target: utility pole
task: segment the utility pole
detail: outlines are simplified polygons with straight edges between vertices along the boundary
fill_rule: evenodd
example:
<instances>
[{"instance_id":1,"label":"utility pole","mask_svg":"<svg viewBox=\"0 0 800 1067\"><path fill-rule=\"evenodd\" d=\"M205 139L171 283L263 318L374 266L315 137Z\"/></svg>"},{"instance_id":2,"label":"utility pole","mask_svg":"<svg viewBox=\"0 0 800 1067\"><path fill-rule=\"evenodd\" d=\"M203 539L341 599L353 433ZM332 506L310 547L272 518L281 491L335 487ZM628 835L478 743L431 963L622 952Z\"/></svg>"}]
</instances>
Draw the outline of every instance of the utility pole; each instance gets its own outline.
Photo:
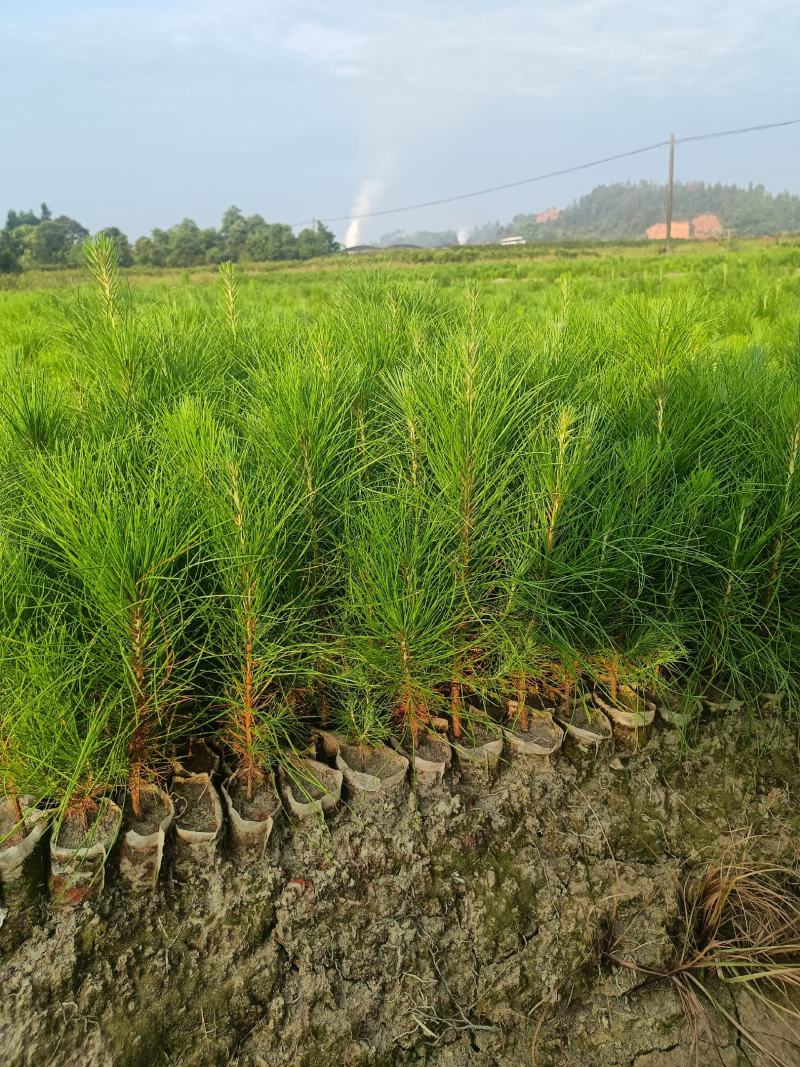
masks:
<instances>
[{"instance_id":1,"label":"utility pole","mask_svg":"<svg viewBox=\"0 0 800 1067\"><path fill-rule=\"evenodd\" d=\"M673 204L674 163L675 143L675 136L673 132L670 137L669 148L669 160L666 211L666 235L665 252L670 254L672 245L672 226Z\"/></svg>"}]
</instances>

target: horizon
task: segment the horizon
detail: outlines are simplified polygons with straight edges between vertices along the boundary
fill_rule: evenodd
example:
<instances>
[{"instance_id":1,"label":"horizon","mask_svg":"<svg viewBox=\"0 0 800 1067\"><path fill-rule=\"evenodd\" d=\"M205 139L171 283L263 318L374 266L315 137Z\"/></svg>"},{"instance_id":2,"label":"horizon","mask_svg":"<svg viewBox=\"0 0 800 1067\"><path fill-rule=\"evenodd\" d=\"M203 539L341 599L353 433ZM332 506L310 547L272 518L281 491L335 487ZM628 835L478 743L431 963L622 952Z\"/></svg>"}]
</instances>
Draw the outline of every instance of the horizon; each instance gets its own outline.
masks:
<instances>
[{"instance_id":1,"label":"horizon","mask_svg":"<svg viewBox=\"0 0 800 1067\"><path fill-rule=\"evenodd\" d=\"M0 203L21 211L46 201L57 214L70 214L93 231L116 225L132 239L191 217L202 227L216 226L228 205L289 225L454 195L636 148L670 136L789 119L800 109L800 87L791 61L800 15L774 0L759 5L684 2L653 14L627 0L572 0L555 11L472 0L453 18L444 3L413 4L403 13L353 0L332 14L316 2L235 0L223 9L207 0L137 0L122 9L103 0L76 0L67 11L47 0L33 12L19 0L11 0L0 16L0 28L14 45L0 74L0 88L10 100L25 86L26 108L6 109L3 125L7 164L0 176ZM484 197L331 227L341 241L371 244L389 231L463 230L556 205L563 208L598 185L666 179L666 150ZM800 192L800 140L792 129L765 131L742 138L679 145L675 179L764 186L772 192Z\"/></svg>"},{"instance_id":2,"label":"horizon","mask_svg":"<svg viewBox=\"0 0 800 1067\"><path fill-rule=\"evenodd\" d=\"M342 249L365 247L391 247L395 241L400 242L405 238L453 235L456 240L409 247L446 247L454 245L492 244L501 238L472 240L482 230L489 230L496 226L499 231L507 230L517 221L530 220L538 213L555 209L557 213L556 220L601 189L642 185L646 184L661 190L666 190L666 182L651 181L644 179L634 180L600 184L563 205L551 204L546 207L536 206L509 219L485 219L477 222L472 227L455 230L451 227L420 227L414 230L400 226L377 234L374 238L349 245L341 243ZM751 182L748 186L731 183L710 183L700 179L687 179L673 183L676 194L699 187L712 188L719 184L722 188L735 189L745 192L749 188L763 188L768 197L776 197L781 195L800 196L787 190L770 190ZM46 207L50 217L67 216L82 224L82 219L72 216L68 209L63 211L44 200L40 205L17 206L5 209L7 213L31 211L35 214ZM123 234L130 240L131 246L139 236L149 236L155 227L141 235ZM285 224L285 220L265 218L266 223ZM660 212L652 221L657 224L663 222ZM227 210L238 210L238 205L228 205ZM682 220L677 214L673 220L676 225ZM179 218L172 226L177 225L184 220ZM692 212L684 213L687 221ZM576 238L584 241L592 238ZM641 236L644 240L646 235L642 231ZM212 223L210 228L218 228ZM311 220L319 223L324 220ZM162 228L168 231L171 226ZM302 227L295 226L296 231Z\"/></svg>"}]
</instances>

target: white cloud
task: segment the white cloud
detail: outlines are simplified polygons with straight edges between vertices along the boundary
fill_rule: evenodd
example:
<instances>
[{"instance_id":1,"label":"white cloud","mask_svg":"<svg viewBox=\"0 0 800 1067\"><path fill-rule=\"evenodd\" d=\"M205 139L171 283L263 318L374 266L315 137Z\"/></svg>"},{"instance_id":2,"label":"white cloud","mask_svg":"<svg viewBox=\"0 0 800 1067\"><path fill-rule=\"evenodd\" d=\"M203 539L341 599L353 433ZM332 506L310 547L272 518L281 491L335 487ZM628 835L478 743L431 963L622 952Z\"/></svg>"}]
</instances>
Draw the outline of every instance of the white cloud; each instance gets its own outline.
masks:
<instances>
[{"instance_id":1,"label":"white cloud","mask_svg":"<svg viewBox=\"0 0 800 1067\"><path fill-rule=\"evenodd\" d=\"M360 58L370 43L370 37L362 32L311 21L304 21L290 27L281 43L290 50L308 59L326 63L331 62L337 65L344 63L352 64Z\"/></svg>"},{"instance_id":2,"label":"white cloud","mask_svg":"<svg viewBox=\"0 0 800 1067\"><path fill-rule=\"evenodd\" d=\"M717 77L734 78L741 65L754 58L763 63L770 50L786 55L798 38L800 11L783 0L674 0L666 5L645 0L561 0L557 2L510 0L408 0L403 6L364 0L342 0L338 6L316 0L172 0L157 4L100 2L86 7L74 1L67 10L51 0L33 8L17 0L0 19L10 21L17 35L78 52L115 45L118 55L142 49L200 50L258 61L282 53L337 77L360 77L379 86L391 83L397 96L426 92L444 96L513 95L549 98L568 90L591 88L592 80L613 78L615 85L651 85L671 76L696 81L707 79L712 68Z\"/></svg>"}]
</instances>

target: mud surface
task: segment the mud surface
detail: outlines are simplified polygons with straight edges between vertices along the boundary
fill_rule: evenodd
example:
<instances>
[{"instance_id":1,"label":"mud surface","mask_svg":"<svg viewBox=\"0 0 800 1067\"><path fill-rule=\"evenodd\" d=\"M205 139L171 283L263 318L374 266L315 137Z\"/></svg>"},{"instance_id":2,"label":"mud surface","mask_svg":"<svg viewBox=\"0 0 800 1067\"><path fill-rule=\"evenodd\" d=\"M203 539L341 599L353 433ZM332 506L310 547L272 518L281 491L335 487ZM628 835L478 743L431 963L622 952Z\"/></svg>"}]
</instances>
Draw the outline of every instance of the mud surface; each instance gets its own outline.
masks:
<instances>
[{"instance_id":1,"label":"mud surface","mask_svg":"<svg viewBox=\"0 0 800 1067\"><path fill-rule=\"evenodd\" d=\"M500 740L502 736L502 730L495 725L494 729L474 720L465 722L463 726L463 735L458 743L463 747L476 749L486 744Z\"/></svg>"},{"instance_id":2,"label":"mud surface","mask_svg":"<svg viewBox=\"0 0 800 1067\"><path fill-rule=\"evenodd\" d=\"M554 730L551 720L543 721L532 716L527 730L523 730L518 721L513 728L513 732L519 740L535 744L544 749L550 749L558 738L558 733Z\"/></svg>"},{"instance_id":3,"label":"mud surface","mask_svg":"<svg viewBox=\"0 0 800 1067\"><path fill-rule=\"evenodd\" d=\"M427 761L435 763L439 762L446 761L448 756L448 750L447 746L439 736L433 733L422 734L419 742L413 750L410 744L406 746L406 752L413 752L414 757L422 761Z\"/></svg>"},{"instance_id":4,"label":"mud surface","mask_svg":"<svg viewBox=\"0 0 800 1067\"><path fill-rule=\"evenodd\" d=\"M134 813L128 797L125 807L125 830L131 830L142 836L147 836L158 831L162 822L169 816L170 806L168 797L159 791L143 790L140 797L141 817L137 818Z\"/></svg>"},{"instance_id":5,"label":"mud surface","mask_svg":"<svg viewBox=\"0 0 800 1067\"><path fill-rule=\"evenodd\" d=\"M385 778L395 774L402 769L402 758L387 748L366 748L350 745L343 745L341 749L341 755L349 768L360 773L380 778Z\"/></svg>"},{"instance_id":6,"label":"mud surface","mask_svg":"<svg viewBox=\"0 0 800 1067\"><path fill-rule=\"evenodd\" d=\"M248 798L246 778L243 774L229 779L226 787L231 800L240 816L244 819L254 821L263 821L274 815L280 805L271 781L260 781L255 784L252 798Z\"/></svg>"},{"instance_id":7,"label":"mud surface","mask_svg":"<svg viewBox=\"0 0 800 1067\"><path fill-rule=\"evenodd\" d=\"M333 770L322 766L307 763L298 765L294 773L289 776L288 785L296 801L304 804L321 799L336 789L337 777Z\"/></svg>"},{"instance_id":8,"label":"mud surface","mask_svg":"<svg viewBox=\"0 0 800 1067\"><path fill-rule=\"evenodd\" d=\"M103 807L97 812L88 812L84 815L67 812L60 824L55 844L60 848L67 849L81 849L100 844L107 844L107 837L113 831L116 820L116 812Z\"/></svg>"},{"instance_id":9,"label":"mud surface","mask_svg":"<svg viewBox=\"0 0 800 1067\"><path fill-rule=\"evenodd\" d=\"M499 1067L689 1067L693 1041L676 994L668 984L643 982L636 971L599 964L598 946L614 913L617 955L658 966L672 957L679 915L677 889L689 868L744 828L752 828L765 855L794 858L800 838L799 778L794 739L761 729L749 736L731 721L684 753L676 733L661 727L643 752L583 755L569 743L550 770L519 758L483 787L449 770L443 785L416 797L406 788L353 810L343 807L325 823L280 819L264 855L238 864L221 850L213 866L182 885L165 876L153 897L125 895L109 871L109 887L100 903L47 921L18 951L0 961L0 1047L6 1067L237 1064L249 1067L384 1067L408 1065ZM735 1000L720 986L719 1001L788 1067L800 1063L798 1040L746 995ZM715 1024L720 1057L701 1039L697 1063L757 1067L770 1061L745 1045L721 1016Z\"/></svg>"},{"instance_id":10,"label":"mud surface","mask_svg":"<svg viewBox=\"0 0 800 1067\"><path fill-rule=\"evenodd\" d=\"M177 779L173 782L172 789L177 824L184 829L197 832L212 832L216 827L216 815L213 795L208 784L208 777L202 776L186 779Z\"/></svg>"}]
</instances>

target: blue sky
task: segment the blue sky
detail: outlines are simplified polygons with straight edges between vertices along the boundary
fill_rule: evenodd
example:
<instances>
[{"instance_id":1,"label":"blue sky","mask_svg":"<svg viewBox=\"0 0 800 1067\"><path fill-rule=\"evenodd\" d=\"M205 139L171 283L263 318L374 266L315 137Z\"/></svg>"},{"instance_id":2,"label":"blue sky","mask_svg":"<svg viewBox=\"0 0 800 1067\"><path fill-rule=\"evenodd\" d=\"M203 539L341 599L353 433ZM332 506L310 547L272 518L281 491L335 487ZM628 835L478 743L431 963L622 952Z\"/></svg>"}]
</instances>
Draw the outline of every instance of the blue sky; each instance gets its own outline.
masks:
<instances>
[{"instance_id":1,"label":"blue sky","mask_svg":"<svg viewBox=\"0 0 800 1067\"><path fill-rule=\"evenodd\" d=\"M0 7L0 209L36 207L43 200L93 229L116 224L133 236L189 217L213 226L229 204L289 223L349 213L355 204L385 208L513 180L678 135L800 117L800 7L789 0L562 0L548 3L493 0L316 3L311 0L5 0ZM394 228L456 228L568 201L604 181L664 177L665 158L658 152L527 188L363 223L358 239L367 240ZM770 189L800 191L800 127L678 148L678 178L762 182Z\"/></svg>"}]
</instances>

